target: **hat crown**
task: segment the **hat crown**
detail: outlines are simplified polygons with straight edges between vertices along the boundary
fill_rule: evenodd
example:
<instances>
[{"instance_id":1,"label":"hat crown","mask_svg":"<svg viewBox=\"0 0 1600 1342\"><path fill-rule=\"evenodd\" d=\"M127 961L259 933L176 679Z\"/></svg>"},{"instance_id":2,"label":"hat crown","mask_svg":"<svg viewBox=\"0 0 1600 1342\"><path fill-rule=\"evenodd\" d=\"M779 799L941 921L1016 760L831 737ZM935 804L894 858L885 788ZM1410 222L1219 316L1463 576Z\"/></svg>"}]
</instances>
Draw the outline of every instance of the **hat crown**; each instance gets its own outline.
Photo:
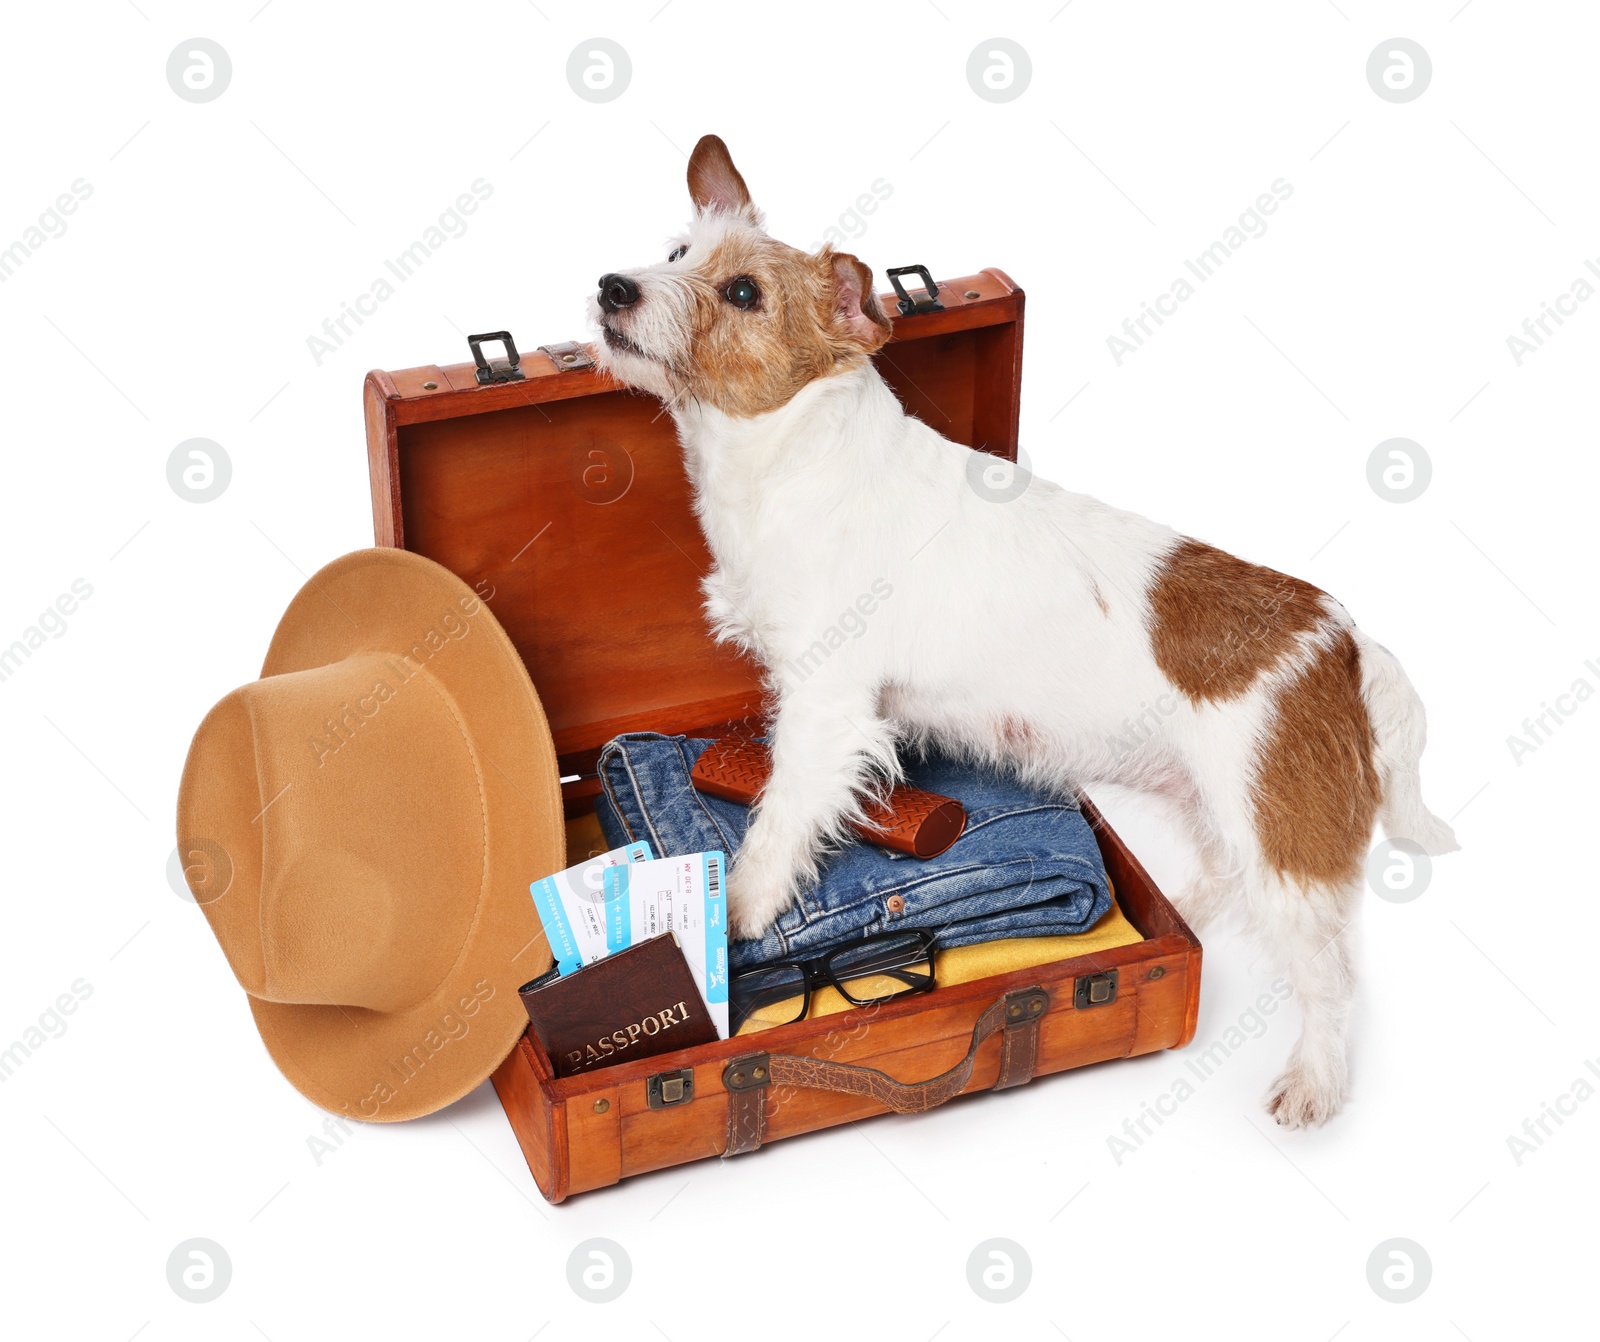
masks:
<instances>
[{"instance_id":1,"label":"hat crown","mask_svg":"<svg viewBox=\"0 0 1600 1342\"><path fill-rule=\"evenodd\" d=\"M237 690L218 706L219 731L197 737L212 777L230 770L258 799L255 807L218 810L216 832L201 837L220 844L235 869L235 880L205 906L225 952L246 991L264 1000L398 1011L425 1000L448 974L475 918L486 874L485 807L479 762L450 695L428 669L402 657L367 653L313 669L268 677ZM477 891L479 899L462 899L462 890Z\"/></svg>"}]
</instances>

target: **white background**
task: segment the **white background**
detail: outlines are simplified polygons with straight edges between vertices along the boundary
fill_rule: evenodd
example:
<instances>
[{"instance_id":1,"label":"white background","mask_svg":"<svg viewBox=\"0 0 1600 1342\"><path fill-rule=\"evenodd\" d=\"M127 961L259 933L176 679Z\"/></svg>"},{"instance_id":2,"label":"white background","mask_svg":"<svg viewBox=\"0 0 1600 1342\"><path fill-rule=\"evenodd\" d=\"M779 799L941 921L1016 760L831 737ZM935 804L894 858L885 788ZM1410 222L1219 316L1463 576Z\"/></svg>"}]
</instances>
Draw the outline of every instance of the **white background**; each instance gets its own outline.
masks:
<instances>
[{"instance_id":1,"label":"white background","mask_svg":"<svg viewBox=\"0 0 1600 1342\"><path fill-rule=\"evenodd\" d=\"M27 1030L76 979L93 993L1 1086L0 1326L9 1336L90 1338L579 1337L979 1337L1506 1338L1594 1328L1592 1221L1600 1097L1585 1102L1519 1167L1506 1142L1600 1057L1594 978L1593 757L1600 706L1590 701L1518 764L1506 739L1600 658L1594 603L1594 373L1600 303L1588 303L1519 367L1505 341L1600 256L1592 64L1600 29L1586 5L1302 0L1230 5L921 3L767 6L655 0L584 7L489 0L467 6L100 2L8 8L0 66L6 145L0 248L81 177L93 195L0 286L0 365L6 369L2 645L80 578L94 594L1 688L7 885L0 951L0 1047ZM359 397L363 372L464 358L463 331L511 327L525 347L584 335L583 300L602 270L649 261L687 215L683 153L708 130L725 136L778 237L809 245L881 177L894 188L854 246L873 268L922 261L944 276L1000 265L1028 291L1022 441L1040 473L1322 585L1404 661L1431 712L1425 790L1465 843L1413 903L1367 899L1351 1103L1325 1130L1282 1135L1258 1107L1298 1028L1285 1010L1119 1165L1106 1140L1185 1073L1181 1054L1093 1067L916 1118L878 1120L544 1206L489 1088L431 1119L358 1131L318 1164L307 1145L324 1118L277 1075L202 916L167 886L175 788L191 731L214 700L255 675L275 620L309 571L372 540ZM1294 188L1269 225L1121 367L1105 341L1280 177ZM494 194L421 271L319 367L306 342L479 177ZM1197 1049L1220 1037L1277 973L1227 931L1209 932ZM1367 86L1367 54L1396 34L1423 44L1434 66L1423 97L1395 106ZM579 100L564 77L569 52L599 34L627 48L633 83L604 106ZM164 77L169 52L199 34L229 51L233 82L213 103L183 102ZM1394 435L1423 444L1434 479L1415 503L1384 502L1366 483L1368 454ZM197 1235L225 1246L233 1280L213 1304L181 1301L165 1278L172 1247ZM1368 1254L1395 1235L1424 1245L1434 1277L1414 1304L1389 1304L1367 1285ZM219 500L197 506L167 486L168 453L196 435L224 445L234 478ZM591 1236L623 1246L633 1282L614 1304L585 1303L566 1284L568 1254ZM1034 72L1022 97L995 105L967 86L968 53L994 35L1023 44ZM1033 1279L1013 1304L983 1302L967 1283L968 1254L992 1236L1023 1246ZM1182 867L1161 816L1113 812L1164 881Z\"/></svg>"}]
</instances>

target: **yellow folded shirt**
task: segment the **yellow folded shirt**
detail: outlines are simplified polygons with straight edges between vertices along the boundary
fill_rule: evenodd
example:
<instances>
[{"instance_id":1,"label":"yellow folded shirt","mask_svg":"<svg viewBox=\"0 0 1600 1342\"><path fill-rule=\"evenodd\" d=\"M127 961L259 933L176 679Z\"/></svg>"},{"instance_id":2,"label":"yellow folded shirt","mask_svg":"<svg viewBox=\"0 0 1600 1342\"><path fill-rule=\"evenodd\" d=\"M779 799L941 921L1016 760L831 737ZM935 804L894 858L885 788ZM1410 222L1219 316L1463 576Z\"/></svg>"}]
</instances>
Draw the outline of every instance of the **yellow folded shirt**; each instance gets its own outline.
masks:
<instances>
[{"instance_id":1,"label":"yellow folded shirt","mask_svg":"<svg viewBox=\"0 0 1600 1342\"><path fill-rule=\"evenodd\" d=\"M938 987L951 986L1138 942L1143 939L1113 900L1111 909L1092 929L1080 934L1003 939L948 949L935 954L935 980ZM814 991L808 1015L813 1018L850 1010L852 1005L832 986ZM791 1015L797 1005L795 998L786 1003L767 1008L764 1015L780 1021ZM772 1027L752 1018L737 1033L742 1036Z\"/></svg>"}]
</instances>

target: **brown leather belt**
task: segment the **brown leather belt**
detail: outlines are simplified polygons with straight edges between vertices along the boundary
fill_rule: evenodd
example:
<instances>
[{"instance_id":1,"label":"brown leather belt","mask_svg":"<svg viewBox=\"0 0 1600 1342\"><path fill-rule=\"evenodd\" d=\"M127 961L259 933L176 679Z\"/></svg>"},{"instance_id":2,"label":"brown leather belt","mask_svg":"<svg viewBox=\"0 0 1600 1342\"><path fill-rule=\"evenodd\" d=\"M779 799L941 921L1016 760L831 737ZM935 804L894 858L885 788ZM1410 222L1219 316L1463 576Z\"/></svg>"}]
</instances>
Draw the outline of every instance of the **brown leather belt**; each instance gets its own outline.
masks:
<instances>
[{"instance_id":1,"label":"brown leather belt","mask_svg":"<svg viewBox=\"0 0 1600 1342\"><path fill-rule=\"evenodd\" d=\"M1031 1079L1036 1065L1039 1025L1049 1006L1049 994L1037 986L1012 993L992 1003L975 1022L968 1051L956 1065L938 1076L914 1084L900 1081L877 1069L803 1056L761 1052L736 1057L725 1066L722 1080L730 1098L724 1157L758 1150L765 1134L767 1092L773 1084L867 1097L897 1113L921 1112L937 1106L960 1094L969 1083L979 1048L998 1031L1004 1030L999 1071L993 1090L1023 1085Z\"/></svg>"}]
</instances>

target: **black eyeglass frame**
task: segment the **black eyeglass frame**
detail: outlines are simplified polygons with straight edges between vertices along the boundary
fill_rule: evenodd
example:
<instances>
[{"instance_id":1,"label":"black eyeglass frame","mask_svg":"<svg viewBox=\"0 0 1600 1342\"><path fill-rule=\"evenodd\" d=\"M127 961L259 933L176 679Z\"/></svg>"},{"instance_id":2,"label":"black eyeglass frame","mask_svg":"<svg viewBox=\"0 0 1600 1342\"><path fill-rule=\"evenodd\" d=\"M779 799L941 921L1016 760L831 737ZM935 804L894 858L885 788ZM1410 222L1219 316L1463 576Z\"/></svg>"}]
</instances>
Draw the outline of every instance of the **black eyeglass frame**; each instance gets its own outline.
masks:
<instances>
[{"instance_id":1,"label":"black eyeglass frame","mask_svg":"<svg viewBox=\"0 0 1600 1342\"><path fill-rule=\"evenodd\" d=\"M757 1009L798 994L802 1002L797 1016L780 1024L791 1024L807 1018L813 993L819 988L832 987L854 1007L867 1007L908 996L933 991L937 986L933 960L939 934L932 929L906 928L878 933L835 948L817 957L765 963L732 975L729 984L729 1001L736 1018L731 1022L730 1034L735 1034ZM901 977L909 965L927 961L926 982L909 983L903 990L862 999L849 992L837 971L836 963L846 956L858 956L864 948L903 940L912 938L904 962L886 965L869 964L852 967L849 978L880 976ZM742 1008L734 999L740 979L773 974L781 970L796 970L804 979L803 990L797 984L779 985L770 992L781 990L781 995L755 1001Z\"/></svg>"}]
</instances>

